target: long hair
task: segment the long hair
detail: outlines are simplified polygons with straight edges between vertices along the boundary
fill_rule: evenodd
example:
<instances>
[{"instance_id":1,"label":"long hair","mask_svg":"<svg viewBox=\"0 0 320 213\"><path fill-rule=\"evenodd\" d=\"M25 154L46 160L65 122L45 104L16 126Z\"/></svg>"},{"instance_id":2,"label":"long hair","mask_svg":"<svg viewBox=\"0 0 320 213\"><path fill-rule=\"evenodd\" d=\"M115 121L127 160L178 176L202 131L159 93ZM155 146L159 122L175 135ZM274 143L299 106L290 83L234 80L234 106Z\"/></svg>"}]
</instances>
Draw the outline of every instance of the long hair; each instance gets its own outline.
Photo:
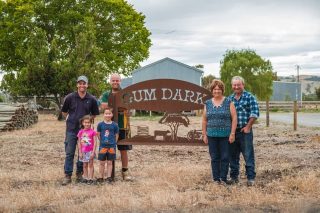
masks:
<instances>
[{"instance_id":1,"label":"long hair","mask_svg":"<svg viewBox=\"0 0 320 213\"><path fill-rule=\"evenodd\" d=\"M84 120L89 120L92 125L92 117L90 115L87 115L83 116L79 121L81 130L82 129L84 128L83 124L82 124Z\"/></svg>"}]
</instances>

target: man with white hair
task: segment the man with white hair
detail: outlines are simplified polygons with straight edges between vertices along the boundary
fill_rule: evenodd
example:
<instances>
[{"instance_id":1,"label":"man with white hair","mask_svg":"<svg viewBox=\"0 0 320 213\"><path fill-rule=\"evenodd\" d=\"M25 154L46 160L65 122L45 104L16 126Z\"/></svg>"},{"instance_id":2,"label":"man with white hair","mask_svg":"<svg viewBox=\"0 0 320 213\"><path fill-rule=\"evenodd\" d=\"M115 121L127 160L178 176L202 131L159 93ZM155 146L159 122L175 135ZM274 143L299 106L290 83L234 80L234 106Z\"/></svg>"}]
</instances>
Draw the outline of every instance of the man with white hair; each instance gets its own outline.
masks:
<instances>
[{"instance_id":1,"label":"man with white hair","mask_svg":"<svg viewBox=\"0 0 320 213\"><path fill-rule=\"evenodd\" d=\"M259 109L257 101L255 97L244 89L245 83L243 78L239 76L234 76L231 81L232 87L234 93L230 97L234 104L236 108L238 121L237 125L235 141L234 143L230 144L230 175L231 179L230 183L239 183L240 155L241 152L245 160L245 164L247 179L247 186L253 186L255 182L256 173L255 172L255 162L253 142L253 136L252 127L255 121L259 116Z\"/></svg>"},{"instance_id":2,"label":"man with white hair","mask_svg":"<svg viewBox=\"0 0 320 213\"><path fill-rule=\"evenodd\" d=\"M115 74L111 74L110 79L110 83L112 88L111 91L108 91L102 94L101 103L100 107L103 109L107 107L108 105L112 105L111 102L112 100L111 95L115 94L121 90L120 84L121 82L121 78L119 74L113 73ZM132 145L118 145L117 147L120 152L121 156L122 166L122 176L123 180L131 180L131 178L128 173L128 150L132 150ZM129 126L127 114L127 111L122 109L118 109L118 125L120 130L119 131L119 140L124 139L126 138L126 134L128 133Z\"/></svg>"}]
</instances>

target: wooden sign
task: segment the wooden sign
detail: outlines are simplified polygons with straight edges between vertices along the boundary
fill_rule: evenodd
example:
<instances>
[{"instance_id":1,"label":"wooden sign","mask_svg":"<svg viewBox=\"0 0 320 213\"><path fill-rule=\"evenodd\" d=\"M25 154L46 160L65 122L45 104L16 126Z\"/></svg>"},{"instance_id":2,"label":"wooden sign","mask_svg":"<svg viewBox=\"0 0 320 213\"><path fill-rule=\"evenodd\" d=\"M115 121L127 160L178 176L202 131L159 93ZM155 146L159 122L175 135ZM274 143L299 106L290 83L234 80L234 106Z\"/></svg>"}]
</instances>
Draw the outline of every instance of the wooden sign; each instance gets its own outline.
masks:
<instances>
[{"instance_id":1,"label":"wooden sign","mask_svg":"<svg viewBox=\"0 0 320 213\"><path fill-rule=\"evenodd\" d=\"M156 80L150 80L135 84L124 89L119 92L117 103L119 103L118 107L122 107L128 109L136 109L149 111L166 112L171 113L194 110L203 109L204 101L212 97L211 93L206 89L197 85L187 82L178 80L168 79L160 79Z\"/></svg>"},{"instance_id":2,"label":"wooden sign","mask_svg":"<svg viewBox=\"0 0 320 213\"><path fill-rule=\"evenodd\" d=\"M137 126L137 133L130 138L119 141L118 144L122 145L127 144L152 145L152 144L173 145L205 145L202 140L201 129L201 124L195 129L190 129L184 136L178 135L179 126L190 127L190 121L188 116L181 113L184 111L189 111L203 109L205 100L212 98L212 94L206 89L197 85L184 81L169 79L158 79L146 81L132 85L122 90L115 95L115 102L114 107L127 109L131 109L151 111L164 112L164 116L159 120L159 124L168 127L167 129L155 130L149 131L149 127L147 125Z\"/></svg>"}]
</instances>

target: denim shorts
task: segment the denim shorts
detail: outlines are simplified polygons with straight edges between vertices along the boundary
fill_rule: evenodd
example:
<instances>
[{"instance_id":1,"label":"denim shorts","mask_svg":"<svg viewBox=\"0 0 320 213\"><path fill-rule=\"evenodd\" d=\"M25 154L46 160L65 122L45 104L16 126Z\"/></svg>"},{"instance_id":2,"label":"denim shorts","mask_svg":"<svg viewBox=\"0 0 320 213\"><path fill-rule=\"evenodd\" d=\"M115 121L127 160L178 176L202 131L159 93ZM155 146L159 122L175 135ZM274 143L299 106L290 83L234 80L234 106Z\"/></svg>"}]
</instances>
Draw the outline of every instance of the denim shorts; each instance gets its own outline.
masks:
<instances>
[{"instance_id":1,"label":"denim shorts","mask_svg":"<svg viewBox=\"0 0 320 213\"><path fill-rule=\"evenodd\" d=\"M116 160L116 149L114 148L102 148L99 150L98 159L98 160L103 161L107 160L110 161Z\"/></svg>"}]
</instances>

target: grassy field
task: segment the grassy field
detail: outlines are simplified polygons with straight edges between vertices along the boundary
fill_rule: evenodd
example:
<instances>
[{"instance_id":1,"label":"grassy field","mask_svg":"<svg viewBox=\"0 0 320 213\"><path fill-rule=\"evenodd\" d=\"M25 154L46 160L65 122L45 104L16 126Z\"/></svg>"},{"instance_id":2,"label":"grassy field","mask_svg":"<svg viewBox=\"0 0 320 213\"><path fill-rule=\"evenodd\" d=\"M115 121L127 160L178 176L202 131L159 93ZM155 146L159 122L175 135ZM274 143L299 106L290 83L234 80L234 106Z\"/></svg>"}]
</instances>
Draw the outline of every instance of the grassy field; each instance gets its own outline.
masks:
<instances>
[{"instance_id":1,"label":"grassy field","mask_svg":"<svg viewBox=\"0 0 320 213\"><path fill-rule=\"evenodd\" d=\"M64 151L64 135L65 123L56 121L55 117L51 115L40 115L39 123L26 130L0 133L0 212L235 212L320 212L320 131L308 128L301 128L296 132L291 131L292 126L278 123L267 129L262 121L254 127L256 156L257 182L255 187L247 188L242 168L241 185L227 187L213 184L211 180L210 158L206 147L148 146L135 146L129 155L130 159L130 171L135 180L131 182L125 182L120 179L120 173L121 165L120 160L116 160L116 182L112 185L86 185L73 183L67 186L61 186L63 175ZM158 126L156 119L138 119L132 118L132 127L143 124L152 127ZM200 125L201 117L192 117L196 125ZM96 176L98 169L96 160Z\"/></svg>"}]
</instances>

